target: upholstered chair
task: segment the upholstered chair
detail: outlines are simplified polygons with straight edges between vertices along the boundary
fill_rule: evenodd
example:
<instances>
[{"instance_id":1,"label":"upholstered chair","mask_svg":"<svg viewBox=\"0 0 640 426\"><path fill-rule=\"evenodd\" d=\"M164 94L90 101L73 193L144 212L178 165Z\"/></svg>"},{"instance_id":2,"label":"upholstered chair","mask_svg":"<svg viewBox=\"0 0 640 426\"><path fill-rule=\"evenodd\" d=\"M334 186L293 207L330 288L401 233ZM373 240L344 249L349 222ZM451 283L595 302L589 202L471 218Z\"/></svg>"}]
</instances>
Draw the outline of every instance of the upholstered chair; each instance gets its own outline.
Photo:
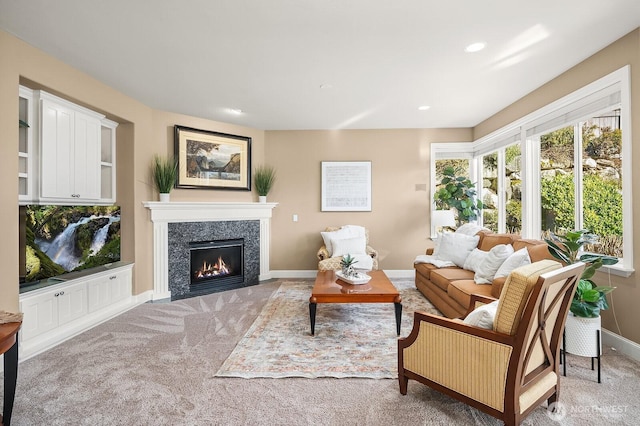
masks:
<instances>
[{"instance_id":1,"label":"upholstered chair","mask_svg":"<svg viewBox=\"0 0 640 426\"><path fill-rule=\"evenodd\" d=\"M580 263L563 267L560 263L550 260L543 260L516 269L508 276L499 298L491 328L480 328L466 323L459 319L450 319L419 312L415 312L413 328L409 336L398 341L398 373L400 392L406 394L409 379L415 380L461 401L503 421L507 425L519 424L521 420L545 401L550 405L558 400L560 389L559 377L560 343L568 311L577 283L585 265ZM473 296L469 313L477 306L489 299Z\"/></svg>"},{"instance_id":2,"label":"upholstered chair","mask_svg":"<svg viewBox=\"0 0 640 426\"><path fill-rule=\"evenodd\" d=\"M318 268L320 271L333 270L338 270L341 268L340 263L343 257L342 254L331 256L335 252L327 247L327 242L320 247L317 253L318 264ZM364 269L378 270L378 253L376 250L369 246L369 230L365 228L362 228L364 235L364 249L363 254L365 254L372 259L370 267L365 267ZM323 233L323 239L329 240L327 237L328 233L334 233L343 230L347 227L327 227ZM365 264L361 261L361 265Z\"/></svg>"}]
</instances>

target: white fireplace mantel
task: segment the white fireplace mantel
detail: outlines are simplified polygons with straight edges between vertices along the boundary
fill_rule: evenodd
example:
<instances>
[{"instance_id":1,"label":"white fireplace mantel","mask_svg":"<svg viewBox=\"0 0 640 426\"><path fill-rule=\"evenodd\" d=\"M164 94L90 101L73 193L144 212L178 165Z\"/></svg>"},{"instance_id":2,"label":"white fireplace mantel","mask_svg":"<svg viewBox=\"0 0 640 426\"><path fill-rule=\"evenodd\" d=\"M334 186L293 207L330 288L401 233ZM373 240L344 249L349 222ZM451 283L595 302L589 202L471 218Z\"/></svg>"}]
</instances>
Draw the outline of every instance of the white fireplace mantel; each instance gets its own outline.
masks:
<instances>
[{"instance_id":1,"label":"white fireplace mantel","mask_svg":"<svg viewBox=\"0 0 640 426\"><path fill-rule=\"evenodd\" d=\"M153 226L154 287L152 299L156 300L165 299L171 296L168 283L168 223L244 220L260 220L260 268L259 281L266 280L271 278L269 262L270 234L272 211L279 203L231 202L144 202L143 205L150 210L150 216Z\"/></svg>"}]
</instances>

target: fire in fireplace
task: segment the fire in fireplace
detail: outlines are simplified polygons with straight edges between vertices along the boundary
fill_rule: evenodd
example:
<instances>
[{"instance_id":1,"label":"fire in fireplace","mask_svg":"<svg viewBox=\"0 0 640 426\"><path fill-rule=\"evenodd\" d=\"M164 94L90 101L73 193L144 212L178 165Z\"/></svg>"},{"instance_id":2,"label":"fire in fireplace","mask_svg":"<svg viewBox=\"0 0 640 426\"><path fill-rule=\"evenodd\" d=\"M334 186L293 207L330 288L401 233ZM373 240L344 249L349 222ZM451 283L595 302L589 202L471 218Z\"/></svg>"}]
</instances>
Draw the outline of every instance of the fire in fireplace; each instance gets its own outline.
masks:
<instances>
[{"instance_id":1,"label":"fire in fireplace","mask_svg":"<svg viewBox=\"0 0 640 426\"><path fill-rule=\"evenodd\" d=\"M190 251L190 292L210 289L223 290L227 288L243 282L244 278L243 268L244 262L244 239L234 239L232 240L223 240L189 243Z\"/></svg>"}]
</instances>

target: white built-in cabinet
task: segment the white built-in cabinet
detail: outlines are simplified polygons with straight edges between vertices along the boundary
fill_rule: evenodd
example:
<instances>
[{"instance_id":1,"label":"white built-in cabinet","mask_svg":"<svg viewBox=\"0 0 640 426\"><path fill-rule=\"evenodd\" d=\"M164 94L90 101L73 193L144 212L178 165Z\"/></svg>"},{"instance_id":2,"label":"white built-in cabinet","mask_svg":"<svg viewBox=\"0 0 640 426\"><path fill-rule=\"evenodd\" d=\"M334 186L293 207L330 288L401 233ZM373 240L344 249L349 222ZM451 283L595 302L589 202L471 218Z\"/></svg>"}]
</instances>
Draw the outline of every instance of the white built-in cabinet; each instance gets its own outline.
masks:
<instances>
[{"instance_id":1,"label":"white built-in cabinet","mask_svg":"<svg viewBox=\"0 0 640 426\"><path fill-rule=\"evenodd\" d=\"M21 86L19 101L20 117L29 123L29 128L20 128L19 153L20 168L19 173L19 201L23 204L31 203L80 205L111 204L116 200L115 188L116 170L115 166L116 132L117 123L107 119L101 114L40 90L33 91Z\"/></svg>"},{"instance_id":2,"label":"white built-in cabinet","mask_svg":"<svg viewBox=\"0 0 640 426\"><path fill-rule=\"evenodd\" d=\"M20 334L20 349L22 358L32 356L131 308L134 303L132 295L132 264L123 264L83 277L73 279L20 294L20 311L24 313L23 323Z\"/></svg>"},{"instance_id":3,"label":"white built-in cabinet","mask_svg":"<svg viewBox=\"0 0 640 426\"><path fill-rule=\"evenodd\" d=\"M33 96L33 92L29 89L20 86L19 93L19 119L30 127L19 125L18 158L19 163L18 180L18 185L19 201L23 203L29 202L33 200L34 176L35 176L33 162L34 155L33 138L33 129L36 124L34 119Z\"/></svg>"}]
</instances>

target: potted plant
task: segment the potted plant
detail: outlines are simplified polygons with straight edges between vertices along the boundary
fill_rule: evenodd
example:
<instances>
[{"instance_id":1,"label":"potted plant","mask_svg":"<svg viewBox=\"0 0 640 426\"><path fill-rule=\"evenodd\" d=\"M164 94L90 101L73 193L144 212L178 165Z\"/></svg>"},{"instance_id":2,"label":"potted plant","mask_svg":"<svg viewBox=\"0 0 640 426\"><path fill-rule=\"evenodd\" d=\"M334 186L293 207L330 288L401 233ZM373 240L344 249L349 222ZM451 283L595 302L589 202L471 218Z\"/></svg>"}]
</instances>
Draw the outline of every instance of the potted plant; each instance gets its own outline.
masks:
<instances>
[{"instance_id":1,"label":"potted plant","mask_svg":"<svg viewBox=\"0 0 640 426\"><path fill-rule=\"evenodd\" d=\"M169 193L174 187L177 176L177 162L171 158L166 158L156 155L152 167L152 172L156 187L160 194L160 202L169 202Z\"/></svg>"},{"instance_id":2,"label":"potted plant","mask_svg":"<svg viewBox=\"0 0 640 426\"><path fill-rule=\"evenodd\" d=\"M565 328L566 335L570 336L566 342L566 351L581 356L597 357L602 349L597 347L596 338L601 329L601 322L600 311L609 308L606 295L615 289L615 287L605 286L597 286L591 279L597 270L604 265L612 265L618 262L617 258L605 255L590 253L583 253L583 245L588 244L597 244L599 237L587 230L569 231L562 235L551 234L551 239L545 239L549 246L549 252L557 259L568 265L579 261L584 262L586 266L577 285L571 305Z\"/></svg>"},{"instance_id":3,"label":"potted plant","mask_svg":"<svg viewBox=\"0 0 640 426\"><path fill-rule=\"evenodd\" d=\"M465 176L458 176L455 169L451 166L444 168L443 177L437 188L434 198L434 200L438 209L446 209L455 208L457 212L457 224L459 226L466 222L476 220L480 211L483 207L483 203L478 199L475 184L471 182L469 178Z\"/></svg>"},{"instance_id":4,"label":"potted plant","mask_svg":"<svg viewBox=\"0 0 640 426\"><path fill-rule=\"evenodd\" d=\"M276 175L276 170L271 166L263 165L255 168L254 173L254 184L259 196L259 202L266 202L266 197L275 183Z\"/></svg>"}]
</instances>

